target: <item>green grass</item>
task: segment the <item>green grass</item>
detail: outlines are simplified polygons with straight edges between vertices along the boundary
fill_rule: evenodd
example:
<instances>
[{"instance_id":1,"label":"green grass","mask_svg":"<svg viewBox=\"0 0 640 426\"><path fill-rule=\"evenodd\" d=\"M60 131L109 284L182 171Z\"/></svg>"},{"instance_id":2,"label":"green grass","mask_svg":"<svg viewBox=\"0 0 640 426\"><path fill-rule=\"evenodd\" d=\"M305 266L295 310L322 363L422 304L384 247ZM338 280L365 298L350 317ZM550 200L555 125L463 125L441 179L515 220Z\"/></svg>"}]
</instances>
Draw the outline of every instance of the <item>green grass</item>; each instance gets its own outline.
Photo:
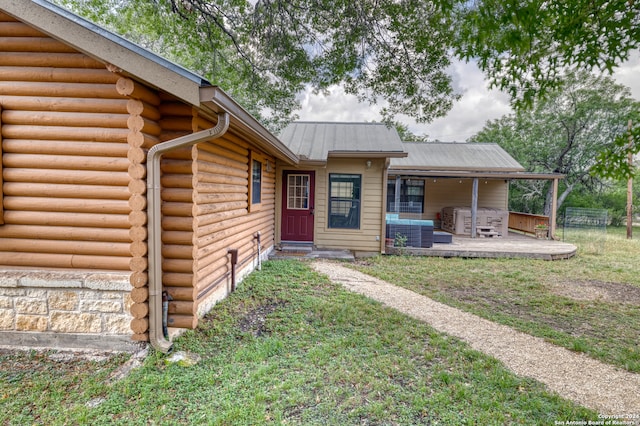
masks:
<instances>
[{"instance_id":1,"label":"green grass","mask_svg":"<svg viewBox=\"0 0 640 426\"><path fill-rule=\"evenodd\" d=\"M640 229L635 230L635 240L627 240L625 229L608 229L602 249L594 250L589 240L576 240L578 255L570 260L558 261L515 259L473 259L394 256L381 257L354 265L359 270L412 290L444 303L520 330L633 372L640 372L640 275L637 270L640 263ZM584 297L582 292L594 288L601 292L605 289L616 297ZM581 292L577 295L563 293L568 289Z\"/></svg>"},{"instance_id":2,"label":"green grass","mask_svg":"<svg viewBox=\"0 0 640 426\"><path fill-rule=\"evenodd\" d=\"M334 425L363 424L525 424L538 425L570 420L597 420L597 414L548 393L540 383L513 375L498 362L423 324L361 296L347 292L297 261L271 261L246 279L235 293L215 307L195 331L189 331L175 342L175 351L186 350L199 354L202 360L192 368L166 363L166 355L153 352L142 366L120 381L110 384L109 375L124 359L120 357L101 362L76 361L67 363L53 362L45 354L31 353L16 354L0 353L0 425L42 424L117 424L146 425L204 424L225 425L286 424Z\"/></svg>"}]
</instances>

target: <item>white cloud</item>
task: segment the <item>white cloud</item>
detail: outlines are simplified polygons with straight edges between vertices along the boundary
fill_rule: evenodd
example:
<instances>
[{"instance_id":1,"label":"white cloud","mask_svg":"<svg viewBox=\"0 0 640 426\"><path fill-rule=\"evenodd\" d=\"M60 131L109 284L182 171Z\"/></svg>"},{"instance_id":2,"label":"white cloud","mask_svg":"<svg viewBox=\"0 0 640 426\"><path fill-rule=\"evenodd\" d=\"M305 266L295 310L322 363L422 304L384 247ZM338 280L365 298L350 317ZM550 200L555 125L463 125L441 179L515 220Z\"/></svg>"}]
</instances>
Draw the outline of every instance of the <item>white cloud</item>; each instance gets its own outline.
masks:
<instances>
[{"instance_id":1,"label":"white cloud","mask_svg":"<svg viewBox=\"0 0 640 426\"><path fill-rule=\"evenodd\" d=\"M368 104L359 102L356 96L345 93L342 87L336 86L332 86L329 90L329 95L319 94L313 94L311 89L309 88L299 95L301 102L302 108L299 114L301 121L315 121L348 122L380 121L381 117L379 113L379 109L375 106L369 106Z\"/></svg>"},{"instance_id":2,"label":"white cloud","mask_svg":"<svg viewBox=\"0 0 640 426\"><path fill-rule=\"evenodd\" d=\"M455 62L451 65L450 70L455 88L462 96L445 117L439 118L428 124L418 124L408 117L398 117L399 121L405 122L414 134L427 134L429 138L444 141L464 141L481 130L487 121L499 118L511 112L508 95L496 90L490 90L483 74L474 63ZM346 94L342 88L335 86L330 89L328 97L322 94L313 94L310 89L300 95L302 109L299 114L302 121L344 121L349 122L380 121L379 106L359 102L355 96ZM640 100L640 55L636 51L630 59L619 67L613 76L618 82L631 88L633 97Z\"/></svg>"},{"instance_id":3,"label":"white cloud","mask_svg":"<svg viewBox=\"0 0 640 426\"><path fill-rule=\"evenodd\" d=\"M409 125L410 129L415 133L428 135L430 139L436 139L442 141L464 141L479 131L487 121L498 118L511 112L508 96L496 90L490 90L483 74L474 63L455 62L452 66L450 71L453 76L455 88L463 96L454 105L446 116L435 120L431 124L417 125Z\"/></svg>"},{"instance_id":4,"label":"white cloud","mask_svg":"<svg viewBox=\"0 0 640 426\"><path fill-rule=\"evenodd\" d=\"M617 68L613 75L616 81L630 88L633 96L636 100L640 100L640 52L636 51L631 55L630 59Z\"/></svg>"}]
</instances>

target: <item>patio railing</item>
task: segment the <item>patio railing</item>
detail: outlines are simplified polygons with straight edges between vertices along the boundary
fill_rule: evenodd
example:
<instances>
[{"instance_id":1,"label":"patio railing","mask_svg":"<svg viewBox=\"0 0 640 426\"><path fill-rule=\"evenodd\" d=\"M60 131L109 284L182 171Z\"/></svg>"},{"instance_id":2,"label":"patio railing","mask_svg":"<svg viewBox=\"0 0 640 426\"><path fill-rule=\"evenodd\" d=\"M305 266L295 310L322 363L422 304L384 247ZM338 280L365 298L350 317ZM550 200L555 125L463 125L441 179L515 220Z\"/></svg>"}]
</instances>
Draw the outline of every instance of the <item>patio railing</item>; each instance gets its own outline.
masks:
<instances>
[{"instance_id":1,"label":"patio railing","mask_svg":"<svg viewBox=\"0 0 640 426\"><path fill-rule=\"evenodd\" d=\"M509 211L509 228L527 233L535 234L537 232L535 230L537 225L545 225L549 227L549 216L529 214Z\"/></svg>"}]
</instances>

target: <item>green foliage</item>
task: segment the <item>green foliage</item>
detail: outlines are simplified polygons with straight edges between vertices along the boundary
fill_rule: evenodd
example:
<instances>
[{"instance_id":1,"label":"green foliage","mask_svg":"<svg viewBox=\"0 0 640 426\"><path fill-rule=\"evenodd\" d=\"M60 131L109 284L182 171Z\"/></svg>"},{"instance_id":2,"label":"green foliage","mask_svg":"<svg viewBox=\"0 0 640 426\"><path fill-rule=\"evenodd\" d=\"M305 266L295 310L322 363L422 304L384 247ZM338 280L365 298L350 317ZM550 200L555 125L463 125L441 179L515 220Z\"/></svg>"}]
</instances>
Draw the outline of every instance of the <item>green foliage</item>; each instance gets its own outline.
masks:
<instances>
[{"instance_id":1,"label":"green foliage","mask_svg":"<svg viewBox=\"0 0 640 426\"><path fill-rule=\"evenodd\" d=\"M428 135L424 134L415 134L411 131L407 125L398 121L389 120L384 123L390 128L395 128L402 142L428 142Z\"/></svg>"},{"instance_id":2,"label":"green foliage","mask_svg":"<svg viewBox=\"0 0 640 426\"><path fill-rule=\"evenodd\" d=\"M483 0L464 4L459 11L460 30L458 34L457 55L469 59L477 59L480 67L488 75L491 85L509 93L518 107L529 106L539 97L555 90L562 85L562 78L567 70L598 70L610 72L628 58L630 53L640 47L640 6L638 2L623 0L608 0L547 2L540 0Z\"/></svg>"},{"instance_id":3,"label":"green foliage","mask_svg":"<svg viewBox=\"0 0 640 426\"><path fill-rule=\"evenodd\" d=\"M232 96L251 113L274 131L295 117L295 110L300 107L294 95L304 87L300 81L281 77L276 78L265 70L260 70L244 56L238 53L235 45L244 39L239 32L232 37L221 28L205 25L198 11L173 4L168 0L56 0L60 4L92 21L104 26L134 42L203 76L213 84L221 87ZM247 9L243 1L230 1L223 4L230 18L246 13ZM206 8L223 13L221 7L212 3ZM221 20L227 21L220 15Z\"/></svg>"},{"instance_id":4,"label":"green foliage","mask_svg":"<svg viewBox=\"0 0 640 426\"><path fill-rule=\"evenodd\" d=\"M250 2L242 0L56 0L61 4L140 43L149 48L203 74L212 82L222 87L264 119L270 119L271 128L276 129L292 118L299 105L295 97L307 85L320 92L336 84L342 85L347 93L357 95L360 100L373 104L383 101L382 116L387 121L398 114L406 114L421 122L426 122L445 114L457 98L447 68L450 63L454 11L448 2L429 3L418 0L403 1L385 0L380 1L284 0Z\"/></svg>"},{"instance_id":5,"label":"green foliage","mask_svg":"<svg viewBox=\"0 0 640 426\"><path fill-rule=\"evenodd\" d=\"M515 158L528 172L559 173L566 176L560 184L559 208L573 190L595 191L602 187L604 181L592 172L603 165L599 157L614 148L620 135L624 135L628 120L640 109L640 105L632 99L628 88L615 83L611 78L594 76L585 72L568 75L557 90L548 93L547 98L535 101L530 109L521 109L512 114L490 122L470 140L480 142L496 142ZM549 181L514 181L511 186L510 200L519 211L535 213L549 213L551 198Z\"/></svg>"},{"instance_id":6,"label":"green foliage","mask_svg":"<svg viewBox=\"0 0 640 426\"><path fill-rule=\"evenodd\" d=\"M632 126L625 133L621 133L617 136L612 144L604 148L596 157L596 163L592 169L592 173L597 176L618 180L624 180L635 177L638 168L631 162L629 162L629 155L637 155L640 151L640 110L636 110L634 116L630 119Z\"/></svg>"},{"instance_id":7,"label":"green foliage","mask_svg":"<svg viewBox=\"0 0 640 426\"><path fill-rule=\"evenodd\" d=\"M569 1L563 2L484 0L473 2L453 1L335 0L53 0L142 44L206 76L209 80L225 89L275 131L293 117L300 106L295 96L306 86L322 92L333 85L342 85L347 92L370 104L385 103L381 111L386 122L403 113L423 123L446 114L458 97L447 69L453 57L477 61L489 78L491 85L509 93L517 106L531 106L538 97L559 89L567 69L605 70L610 72L640 45L640 4L624 0Z\"/></svg>"},{"instance_id":8,"label":"green foliage","mask_svg":"<svg viewBox=\"0 0 640 426\"><path fill-rule=\"evenodd\" d=\"M407 236L400 233L396 233L394 241L394 246L402 248L406 247L407 241L408 240Z\"/></svg>"},{"instance_id":9,"label":"green foliage","mask_svg":"<svg viewBox=\"0 0 640 426\"><path fill-rule=\"evenodd\" d=\"M612 226L622 226L626 222L627 196L627 181L611 181L594 190L589 190L582 188L572 192L566 199L565 204L574 207L604 209L608 209L609 224ZM633 192L632 196L634 200L640 199L640 177L635 177L633 184ZM640 210L640 206L634 205L634 213L637 214Z\"/></svg>"}]
</instances>

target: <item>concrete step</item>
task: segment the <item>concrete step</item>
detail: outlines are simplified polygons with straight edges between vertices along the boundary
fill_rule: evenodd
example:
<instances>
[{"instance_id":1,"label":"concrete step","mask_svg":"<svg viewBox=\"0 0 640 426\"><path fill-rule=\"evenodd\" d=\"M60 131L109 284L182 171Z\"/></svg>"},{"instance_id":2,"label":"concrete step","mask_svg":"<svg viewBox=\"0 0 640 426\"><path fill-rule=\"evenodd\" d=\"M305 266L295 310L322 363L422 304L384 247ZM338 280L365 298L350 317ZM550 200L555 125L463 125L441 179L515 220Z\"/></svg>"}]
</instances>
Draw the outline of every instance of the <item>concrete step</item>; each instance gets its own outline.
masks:
<instances>
[{"instance_id":1,"label":"concrete step","mask_svg":"<svg viewBox=\"0 0 640 426\"><path fill-rule=\"evenodd\" d=\"M286 242L281 243L280 252L291 253L302 253L307 254L313 251L313 243L304 243Z\"/></svg>"}]
</instances>

